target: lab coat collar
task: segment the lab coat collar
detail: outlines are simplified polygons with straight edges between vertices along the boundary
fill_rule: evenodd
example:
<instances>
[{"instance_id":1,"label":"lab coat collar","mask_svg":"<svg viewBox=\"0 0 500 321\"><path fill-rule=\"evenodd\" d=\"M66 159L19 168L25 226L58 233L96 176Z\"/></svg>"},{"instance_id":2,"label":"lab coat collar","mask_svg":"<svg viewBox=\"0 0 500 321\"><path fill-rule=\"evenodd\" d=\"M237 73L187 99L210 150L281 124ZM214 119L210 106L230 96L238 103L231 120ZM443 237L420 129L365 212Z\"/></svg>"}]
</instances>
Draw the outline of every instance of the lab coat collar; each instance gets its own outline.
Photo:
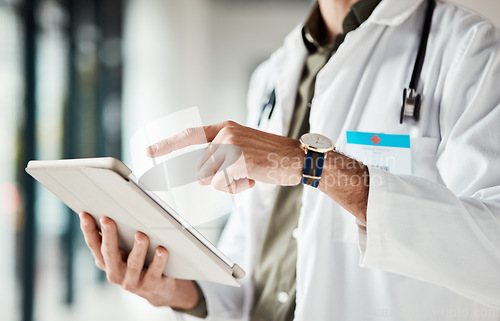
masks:
<instances>
[{"instance_id":1,"label":"lab coat collar","mask_svg":"<svg viewBox=\"0 0 500 321\"><path fill-rule=\"evenodd\" d=\"M372 23L390 26L396 26L401 24L409 18L422 3L425 0L383 0L375 9L373 13L367 21Z\"/></svg>"},{"instance_id":2,"label":"lab coat collar","mask_svg":"<svg viewBox=\"0 0 500 321\"><path fill-rule=\"evenodd\" d=\"M372 23L393 26L401 24L409 18L425 0L382 0L370 16L367 21ZM301 32L304 24L299 24L285 39L285 47L297 49L300 48L303 43ZM307 52L302 50L301 49L299 55L305 56ZM280 54L275 54L275 56L279 56Z\"/></svg>"}]
</instances>

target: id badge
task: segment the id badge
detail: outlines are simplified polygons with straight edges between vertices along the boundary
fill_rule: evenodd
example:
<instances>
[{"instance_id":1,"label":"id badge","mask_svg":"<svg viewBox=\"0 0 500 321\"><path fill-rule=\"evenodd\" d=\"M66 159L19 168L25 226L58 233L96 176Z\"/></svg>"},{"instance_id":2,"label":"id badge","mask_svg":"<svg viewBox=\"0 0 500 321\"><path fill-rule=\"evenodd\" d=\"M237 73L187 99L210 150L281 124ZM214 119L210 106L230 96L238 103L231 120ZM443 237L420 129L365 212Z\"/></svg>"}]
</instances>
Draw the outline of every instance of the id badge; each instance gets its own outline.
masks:
<instances>
[{"instance_id":1,"label":"id badge","mask_svg":"<svg viewBox=\"0 0 500 321\"><path fill-rule=\"evenodd\" d=\"M410 135L395 135L376 133L346 131L347 143L346 154L362 162L367 166L381 169L395 174L406 175L412 175L412 169L410 139Z\"/></svg>"}]
</instances>

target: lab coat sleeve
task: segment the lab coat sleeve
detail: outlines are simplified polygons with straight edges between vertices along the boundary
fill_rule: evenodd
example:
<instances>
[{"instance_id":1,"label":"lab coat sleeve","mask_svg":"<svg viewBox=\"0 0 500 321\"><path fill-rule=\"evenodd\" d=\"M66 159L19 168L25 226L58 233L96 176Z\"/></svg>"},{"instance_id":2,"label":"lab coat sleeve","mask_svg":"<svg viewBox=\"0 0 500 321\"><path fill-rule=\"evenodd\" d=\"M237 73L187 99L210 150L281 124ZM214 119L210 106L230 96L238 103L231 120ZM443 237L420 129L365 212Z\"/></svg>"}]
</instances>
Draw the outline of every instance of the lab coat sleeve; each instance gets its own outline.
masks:
<instances>
[{"instance_id":1,"label":"lab coat sleeve","mask_svg":"<svg viewBox=\"0 0 500 321\"><path fill-rule=\"evenodd\" d=\"M436 157L436 163L443 185L416 176L399 176L370 167L370 184L366 227L359 226L359 244L361 252L361 266L392 272L446 287L462 295L485 305L500 308L500 89L500 32L487 22L481 22L469 30L457 53L452 66L447 74L441 100L440 113L441 142Z\"/></svg>"}]
</instances>

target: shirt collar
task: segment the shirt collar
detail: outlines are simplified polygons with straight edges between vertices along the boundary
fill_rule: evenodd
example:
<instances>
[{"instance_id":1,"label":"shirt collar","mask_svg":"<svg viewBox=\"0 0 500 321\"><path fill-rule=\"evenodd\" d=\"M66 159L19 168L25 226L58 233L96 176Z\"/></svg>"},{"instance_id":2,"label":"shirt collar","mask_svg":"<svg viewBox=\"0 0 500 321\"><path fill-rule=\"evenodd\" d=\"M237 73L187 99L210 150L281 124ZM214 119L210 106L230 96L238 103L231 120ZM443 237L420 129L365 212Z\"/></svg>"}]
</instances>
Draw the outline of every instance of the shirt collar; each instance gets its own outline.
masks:
<instances>
[{"instance_id":1,"label":"shirt collar","mask_svg":"<svg viewBox=\"0 0 500 321\"><path fill-rule=\"evenodd\" d=\"M356 29L364 22L368 19L381 0L360 0L351 6L351 10L345 18L343 22L343 33L338 35L332 44L322 44L318 41L323 37L322 33L326 32L324 29L324 23L320 11L318 3L316 1L310 12L302 30L302 36L304 44L310 53L313 53L322 48L329 50L335 49L343 40L346 34Z\"/></svg>"},{"instance_id":2,"label":"shirt collar","mask_svg":"<svg viewBox=\"0 0 500 321\"><path fill-rule=\"evenodd\" d=\"M372 14L377 6L379 5L382 0L360 0L351 6L351 11L359 24L358 26L362 24L364 22L369 19L369 18Z\"/></svg>"}]
</instances>

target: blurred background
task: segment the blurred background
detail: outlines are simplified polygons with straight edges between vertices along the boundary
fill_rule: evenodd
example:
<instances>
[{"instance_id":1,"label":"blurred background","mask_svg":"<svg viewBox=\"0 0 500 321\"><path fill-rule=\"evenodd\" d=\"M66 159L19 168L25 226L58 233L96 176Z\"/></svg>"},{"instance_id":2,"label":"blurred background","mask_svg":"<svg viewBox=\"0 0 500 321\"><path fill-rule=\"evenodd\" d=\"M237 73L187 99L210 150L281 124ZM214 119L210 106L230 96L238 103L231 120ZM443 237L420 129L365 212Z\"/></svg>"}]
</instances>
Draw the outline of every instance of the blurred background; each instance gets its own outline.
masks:
<instances>
[{"instance_id":1,"label":"blurred background","mask_svg":"<svg viewBox=\"0 0 500 321\"><path fill-rule=\"evenodd\" d=\"M104 274L96 268L79 230L78 218L23 171L30 159L50 159L110 156L129 161L129 139L136 130L158 117L192 106L198 106L204 125L228 119L244 122L246 90L252 70L279 46L288 32L305 17L311 4L310 0L0 0L0 304L1 320L119 320L124 321L148 318L153 320L170 320L170 310L152 307L145 301L106 283ZM473 8L496 22L500 22L500 2L496 0L456 0Z\"/></svg>"}]
</instances>

